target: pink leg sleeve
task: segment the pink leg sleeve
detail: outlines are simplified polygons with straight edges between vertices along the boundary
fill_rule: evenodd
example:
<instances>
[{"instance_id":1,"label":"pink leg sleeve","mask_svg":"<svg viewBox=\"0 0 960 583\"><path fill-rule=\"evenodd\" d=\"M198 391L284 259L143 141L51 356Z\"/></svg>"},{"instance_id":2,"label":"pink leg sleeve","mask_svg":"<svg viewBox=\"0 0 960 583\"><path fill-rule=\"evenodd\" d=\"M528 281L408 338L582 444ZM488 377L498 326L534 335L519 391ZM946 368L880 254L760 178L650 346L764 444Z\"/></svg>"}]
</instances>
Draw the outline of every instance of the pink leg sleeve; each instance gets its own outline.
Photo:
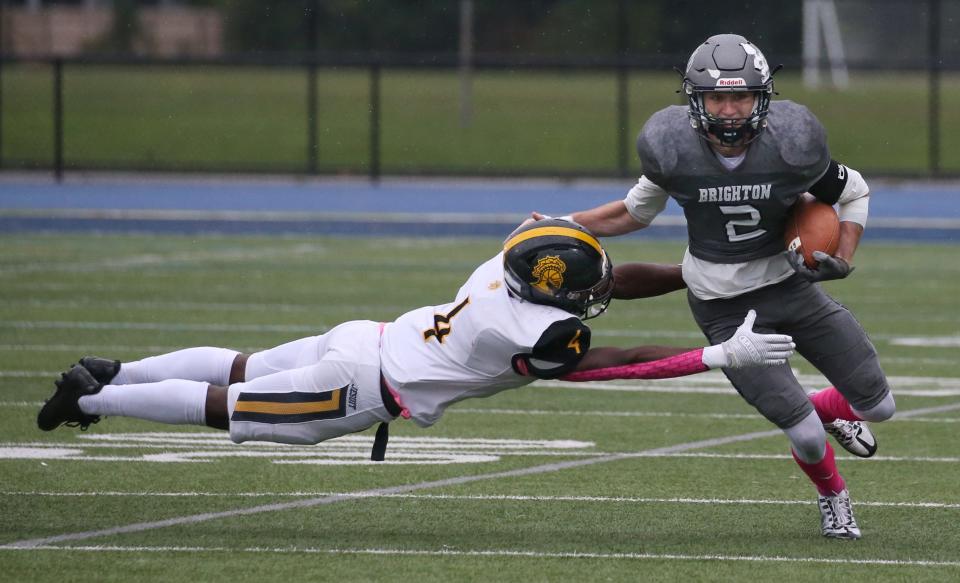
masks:
<instances>
[{"instance_id":1,"label":"pink leg sleeve","mask_svg":"<svg viewBox=\"0 0 960 583\"><path fill-rule=\"evenodd\" d=\"M809 464L799 459L794 452L791 451L796 462L813 483L821 495L826 496L832 496L842 491L845 487L845 483L838 471L835 460L834 451L828 442L827 442L824 459L814 464Z\"/></svg>"},{"instance_id":2,"label":"pink leg sleeve","mask_svg":"<svg viewBox=\"0 0 960 583\"><path fill-rule=\"evenodd\" d=\"M810 399L814 406L816 411L822 422L827 423L833 422L836 419L841 419L849 421L861 421L862 419L854 413L849 403L837 389L833 387L829 387L812 395Z\"/></svg>"}]
</instances>

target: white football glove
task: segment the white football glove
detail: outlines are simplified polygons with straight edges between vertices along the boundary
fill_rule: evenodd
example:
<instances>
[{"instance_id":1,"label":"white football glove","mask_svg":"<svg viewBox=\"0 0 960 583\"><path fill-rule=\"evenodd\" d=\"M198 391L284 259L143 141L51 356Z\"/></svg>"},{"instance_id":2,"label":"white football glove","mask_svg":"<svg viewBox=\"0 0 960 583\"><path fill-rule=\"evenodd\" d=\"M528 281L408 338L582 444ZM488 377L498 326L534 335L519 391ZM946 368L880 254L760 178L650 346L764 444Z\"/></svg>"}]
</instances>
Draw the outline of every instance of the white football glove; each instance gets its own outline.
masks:
<instances>
[{"instance_id":1,"label":"white football glove","mask_svg":"<svg viewBox=\"0 0 960 583\"><path fill-rule=\"evenodd\" d=\"M756 317L756 311L751 309L747 314L743 323L735 332L732 337L719 345L722 349L726 360L726 368L741 368L755 366L770 366L783 364L793 354L795 346L791 336L779 334L761 334L752 330Z\"/></svg>"}]
</instances>

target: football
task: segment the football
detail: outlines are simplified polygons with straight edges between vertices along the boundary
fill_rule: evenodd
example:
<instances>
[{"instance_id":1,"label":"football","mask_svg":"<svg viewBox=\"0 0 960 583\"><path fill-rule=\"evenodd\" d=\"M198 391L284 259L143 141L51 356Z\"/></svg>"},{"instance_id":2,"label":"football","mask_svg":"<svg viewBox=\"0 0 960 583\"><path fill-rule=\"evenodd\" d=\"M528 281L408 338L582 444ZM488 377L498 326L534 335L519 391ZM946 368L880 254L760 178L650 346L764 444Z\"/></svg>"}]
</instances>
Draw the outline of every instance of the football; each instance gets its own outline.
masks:
<instances>
[{"instance_id":1,"label":"football","mask_svg":"<svg viewBox=\"0 0 960 583\"><path fill-rule=\"evenodd\" d=\"M836 252L839 242L840 227L838 215L832 206L818 200L808 193L803 193L791 209L789 214L784 236L785 245L788 250L796 250L802 254L805 264L812 269L819 265L812 255L814 251L823 251L831 256Z\"/></svg>"}]
</instances>

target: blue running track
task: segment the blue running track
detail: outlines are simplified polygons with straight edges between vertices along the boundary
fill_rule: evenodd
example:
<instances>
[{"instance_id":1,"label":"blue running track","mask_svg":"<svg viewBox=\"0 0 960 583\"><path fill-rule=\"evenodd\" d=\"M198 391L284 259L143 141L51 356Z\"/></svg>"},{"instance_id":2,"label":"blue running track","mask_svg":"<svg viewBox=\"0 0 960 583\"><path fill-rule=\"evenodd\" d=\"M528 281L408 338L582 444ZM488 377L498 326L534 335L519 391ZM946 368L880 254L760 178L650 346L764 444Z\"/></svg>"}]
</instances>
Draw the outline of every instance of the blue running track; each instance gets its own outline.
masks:
<instances>
[{"instance_id":1,"label":"blue running track","mask_svg":"<svg viewBox=\"0 0 960 583\"><path fill-rule=\"evenodd\" d=\"M378 184L352 179L285 180L260 178L210 178L126 177L72 178L60 185L31 175L0 175L0 232L73 231L181 233L453 236L504 236L533 210L556 215L593 207L623 197L631 181L575 181L571 182L498 180L385 180ZM960 183L873 183L870 219L865 237L884 240L960 242ZM681 211L673 202L650 228L632 236L684 239L685 229Z\"/></svg>"}]
</instances>

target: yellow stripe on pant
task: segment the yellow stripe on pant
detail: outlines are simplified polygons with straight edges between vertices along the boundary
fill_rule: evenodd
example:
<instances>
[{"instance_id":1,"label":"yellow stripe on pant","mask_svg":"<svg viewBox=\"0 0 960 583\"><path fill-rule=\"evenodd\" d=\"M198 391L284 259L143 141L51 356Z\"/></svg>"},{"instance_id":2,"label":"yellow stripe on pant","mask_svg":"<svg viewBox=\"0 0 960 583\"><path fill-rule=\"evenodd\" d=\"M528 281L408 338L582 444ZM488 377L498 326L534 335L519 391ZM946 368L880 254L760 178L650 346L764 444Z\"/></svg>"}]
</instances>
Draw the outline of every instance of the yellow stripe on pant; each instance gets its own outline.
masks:
<instances>
[{"instance_id":1,"label":"yellow stripe on pant","mask_svg":"<svg viewBox=\"0 0 960 583\"><path fill-rule=\"evenodd\" d=\"M301 423L316 420L338 418L344 417L346 410L346 397L350 385L339 388L317 393L292 392L286 393L239 393L231 421L248 421L266 423Z\"/></svg>"}]
</instances>

